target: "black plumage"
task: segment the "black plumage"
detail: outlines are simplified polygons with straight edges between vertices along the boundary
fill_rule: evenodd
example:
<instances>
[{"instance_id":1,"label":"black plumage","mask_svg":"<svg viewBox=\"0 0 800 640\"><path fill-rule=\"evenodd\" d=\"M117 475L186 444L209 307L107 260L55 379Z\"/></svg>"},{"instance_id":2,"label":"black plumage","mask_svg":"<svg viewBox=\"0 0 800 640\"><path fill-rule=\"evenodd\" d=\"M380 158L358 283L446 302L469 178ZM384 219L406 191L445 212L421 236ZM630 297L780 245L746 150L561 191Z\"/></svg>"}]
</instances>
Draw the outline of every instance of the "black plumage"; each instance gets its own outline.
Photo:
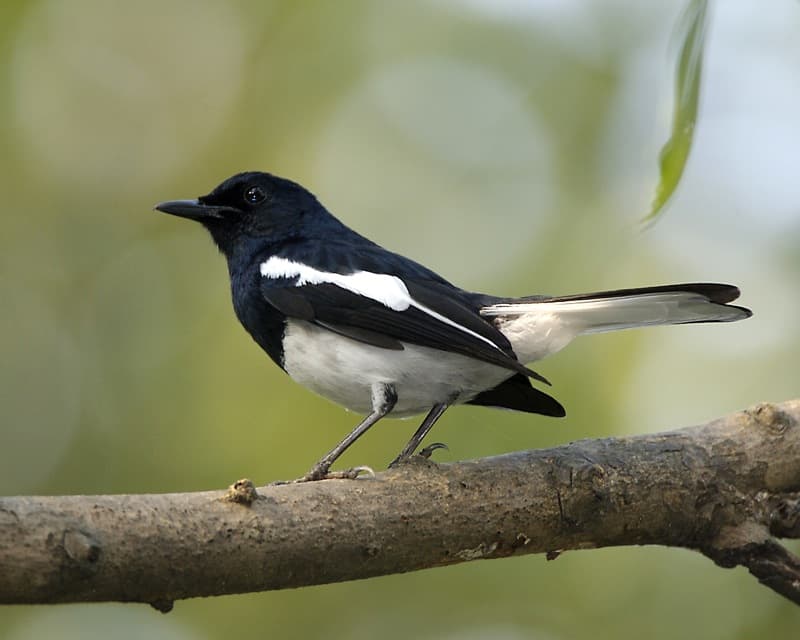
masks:
<instances>
[{"instance_id":1,"label":"black plumage","mask_svg":"<svg viewBox=\"0 0 800 640\"><path fill-rule=\"evenodd\" d=\"M531 385L531 379L549 384L546 379L527 367L526 363L556 352L579 334L645 325L739 320L751 315L748 309L726 304L739 296L734 286L709 283L672 285L555 297L506 298L462 290L419 263L385 249L347 227L328 212L310 192L294 182L265 173L252 172L235 175L199 199L163 202L156 209L197 221L206 227L228 262L234 309L241 323L270 357L297 381L367 417L305 476L305 480L325 478L337 457L374 423L390 413L402 416L428 411L426 418L396 461L408 458L448 406L459 403L497 407L561 417L565 410L557 400Z\"/></svg>"}]
</instances>

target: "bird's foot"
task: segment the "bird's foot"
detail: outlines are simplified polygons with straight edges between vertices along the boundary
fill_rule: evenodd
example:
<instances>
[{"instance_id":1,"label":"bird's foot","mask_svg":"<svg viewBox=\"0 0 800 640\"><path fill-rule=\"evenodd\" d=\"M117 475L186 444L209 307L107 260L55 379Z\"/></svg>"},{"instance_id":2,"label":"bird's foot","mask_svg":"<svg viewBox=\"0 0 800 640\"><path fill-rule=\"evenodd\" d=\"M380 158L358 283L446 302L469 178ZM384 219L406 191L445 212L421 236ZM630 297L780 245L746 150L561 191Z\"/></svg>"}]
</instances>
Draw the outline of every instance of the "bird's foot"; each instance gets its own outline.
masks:
<instances>
[{"instance_id":1,"label":"bird's foot","mask_svg":"<svg viewBox=\"0 0 800 640\"><path fill-rule=\"evenodd\" d=\"M425 447L418 452L405 455L401 454L389 464L389 468L395 468L403 464L411 462L414 458L418 457L425 460L429 460L434 451L440 449L449 450L449 447L445 444L440 442L436 442Z\"/></svg>"},{"instance_id":2,"label":"bird's foot","mask_svg":"<svg viewBox=\"0 0 800 640\"><path fill-rule=\"evenodd\" d=\"M437 442L429 445L420 450L417 455L425 459L429 459L435 450L441 449L449 451L449 447L445 443Z\"/></svg>"},{"instance_id":3,"label":"bird's foot","mask_svg":"<svg viewBox=\"0 0 800 640\"><path fill-rule=\"evenodd\" d=\"M315 465L308 473L301 477L293 480L274 482L275 485L295 484L325 480L336 479L343 479L354 480L362 476L376 477L373 469L367 466L359 466L348 469L333 471L323 466Z\"/></svg>"},{"instance_id":4,"label":"bird's foot","mask_svg":"<svg viewBox=\"0 0 800 640\"><path fill-rule=\"evenodd\" d=\"M299 481L311 481L333 479L344 479L355 480L363 475L374 478L376 473L370 466L362 465L348 469L335 471L328 470L321 476L314 474L314 469L302 479Z\"/></svg>"}]
</instances>

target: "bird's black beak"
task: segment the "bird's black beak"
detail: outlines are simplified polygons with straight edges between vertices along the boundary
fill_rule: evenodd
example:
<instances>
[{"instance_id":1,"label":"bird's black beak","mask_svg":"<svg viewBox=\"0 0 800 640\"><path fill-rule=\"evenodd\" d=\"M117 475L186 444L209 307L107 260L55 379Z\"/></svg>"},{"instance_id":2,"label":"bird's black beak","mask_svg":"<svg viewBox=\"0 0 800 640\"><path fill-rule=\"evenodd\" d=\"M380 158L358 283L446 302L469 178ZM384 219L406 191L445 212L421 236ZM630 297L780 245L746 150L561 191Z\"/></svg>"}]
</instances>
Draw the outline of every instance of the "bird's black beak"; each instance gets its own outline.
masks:
<instances>
[{"instance_id":1,"label":"bird's black beak","mask_svg":"<svg viewBox=\"0 0 800 640\"><path fill-rule=\"evenodd\" d=\"M154 209L166 213L177 216L199 221L207 220L211 218L222 219L225 212L230 212L234 211L231 207L209 205L202 203L196 199L191 200L180 200L166 201L155 205Z\"/></svg>"}]
</instances>

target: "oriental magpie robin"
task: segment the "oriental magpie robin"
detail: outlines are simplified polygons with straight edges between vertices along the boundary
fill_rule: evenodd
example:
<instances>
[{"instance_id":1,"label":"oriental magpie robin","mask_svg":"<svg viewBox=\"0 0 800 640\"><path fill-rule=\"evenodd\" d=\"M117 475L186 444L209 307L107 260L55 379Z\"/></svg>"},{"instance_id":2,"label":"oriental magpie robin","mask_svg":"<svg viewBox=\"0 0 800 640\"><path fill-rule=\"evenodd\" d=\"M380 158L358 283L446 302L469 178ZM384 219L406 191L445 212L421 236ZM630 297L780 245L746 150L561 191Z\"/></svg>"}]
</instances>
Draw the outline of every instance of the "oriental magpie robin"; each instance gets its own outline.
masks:
<instances>
[{"instance_id":1,"label":"oriental magpie robin","mask_svg":"<svg viewBox=\"0 0 800 640\"><path fill-rule=\"evenodd\" d=\"M367 416L301 480L356 476L357 470L331 474L330 466L353 442L384 416L405 417L428 411L424 421L392 464L408 459L450 404L484 405L558 417L566 415L562 405L530 382L550 383L525 365L565 348L578 335L651 325L737 321L751 316L749 309L726 304L738 298L739 290L731 285L707 283L671 285L555 297L540 295L506 298L462 290L422 265L383 248L342 224L311 193L297 183L266 173L250 172L233 176L199 199L162 202L155 209L202 223L227 259L235 313L249 334L290 377L319 394Z\"/></svg>"}]
</instances>

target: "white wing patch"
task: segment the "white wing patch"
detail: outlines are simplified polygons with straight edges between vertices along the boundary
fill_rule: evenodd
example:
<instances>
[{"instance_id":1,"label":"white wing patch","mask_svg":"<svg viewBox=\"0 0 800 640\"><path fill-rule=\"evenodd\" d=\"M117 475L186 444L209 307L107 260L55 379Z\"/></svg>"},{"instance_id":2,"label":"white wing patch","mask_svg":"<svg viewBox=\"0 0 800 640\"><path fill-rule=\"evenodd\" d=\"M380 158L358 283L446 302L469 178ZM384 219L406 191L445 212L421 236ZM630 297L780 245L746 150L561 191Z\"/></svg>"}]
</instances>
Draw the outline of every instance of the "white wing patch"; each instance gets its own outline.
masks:
<instances>
[{"instance_id":1,"label":"white wing patch","mask_svg":"<svg viewBox=\"0 0 800 640\"><path fill-rule=\"evenodd\" d=\"M419 303L412 298L404 282L396 276L365 271L357 271L350 274L340 274L321 271L301 263L277 256L272 256L260 265L261 276L272 279L283 278L297 278L296 287L311 284L332 284L358 295L374 300L395 311L401 312L414 307L435 319L485 342L495 348L501 350L496 344L487 338Z\"/></svg>"},{"instance_id":2,"label":"white wing patch","mask_svg":"<svg viewBox=\"0 0 800 640\"><path fill-rule=\"evenodd\" d=\"M412 304L412 300L404 282L395 276L364 271L358 271L348 275L320 271L307 265L284 258L273 256L259 266L261 275L270 279L283 278L298 278L296 286L311 284L333 284L351 292L374 300L396 311L406 311Z\"/></svg>"}]
</instances>

